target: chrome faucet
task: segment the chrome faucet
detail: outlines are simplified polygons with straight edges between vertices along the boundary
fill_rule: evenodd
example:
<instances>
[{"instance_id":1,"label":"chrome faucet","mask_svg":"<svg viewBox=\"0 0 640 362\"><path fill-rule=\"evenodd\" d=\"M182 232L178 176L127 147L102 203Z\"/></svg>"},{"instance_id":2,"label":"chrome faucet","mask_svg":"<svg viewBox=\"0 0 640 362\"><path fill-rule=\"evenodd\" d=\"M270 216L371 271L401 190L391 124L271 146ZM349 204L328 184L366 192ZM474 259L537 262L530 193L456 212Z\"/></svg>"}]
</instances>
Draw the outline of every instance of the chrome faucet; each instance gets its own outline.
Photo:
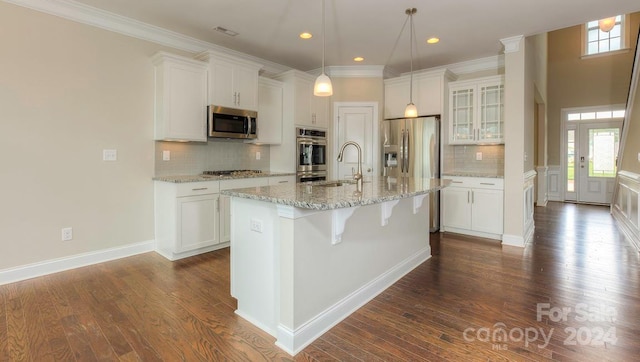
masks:
<instances>
[{"instance_id":1,"label":"chrome faucet","mask_svg":"<svg viewBox=\"0 0 640 362\"><path fill-rule=\"evenodd\" d=\"M349 145L352 145L356 147L358 154L358 163L357 172L353 175L353 179L357 182L357 187L358 191L362 191L363 182L362 167L361 147L357 143L353 141L346 141L342 146L337 158L337 162L342 162L345 148Z\"/></svg>"}]
</instances>

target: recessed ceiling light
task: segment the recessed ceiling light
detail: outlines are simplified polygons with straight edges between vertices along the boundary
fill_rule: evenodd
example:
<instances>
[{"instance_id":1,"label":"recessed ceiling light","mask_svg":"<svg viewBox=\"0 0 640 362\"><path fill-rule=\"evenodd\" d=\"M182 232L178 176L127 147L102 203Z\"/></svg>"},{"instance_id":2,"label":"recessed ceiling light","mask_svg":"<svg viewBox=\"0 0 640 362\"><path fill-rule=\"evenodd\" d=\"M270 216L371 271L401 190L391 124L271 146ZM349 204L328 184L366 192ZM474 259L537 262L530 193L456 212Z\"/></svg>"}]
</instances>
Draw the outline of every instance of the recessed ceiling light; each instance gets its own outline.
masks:
<instances>
[{"instance_id":1,"label":"recessed ceiling light","mask_svg":"<svg viewBox=\"0 0 640 362\"><path fill-rule=\"evenodd\" d=\"M427 43L430 44L435 44L439 42L441 40L437 37L432 37L428 39L427 38Z\"/></svg>"},{"instance_id":2,"label":"recessed ceiling light","mask_svg":"<svg viewBox=\"0 0 640 362\"><path fill-rule=\"evenodd\" d=\"M357 56L359 57L355 57L352 59L356 62L361 62L365 59L363 57Z\"/></svg>"},{"instance_id":3,"label":"recessed ceiling light","mask_svg":"<svg viewBox=\"0 0 640 362\"><path fill-rule=\"evenodd\" d=\"M307 32L304 32L299 35L299 37L302 39L308 39L312 38L313 35L312 34Z\"/></svg>"}]
</instances>

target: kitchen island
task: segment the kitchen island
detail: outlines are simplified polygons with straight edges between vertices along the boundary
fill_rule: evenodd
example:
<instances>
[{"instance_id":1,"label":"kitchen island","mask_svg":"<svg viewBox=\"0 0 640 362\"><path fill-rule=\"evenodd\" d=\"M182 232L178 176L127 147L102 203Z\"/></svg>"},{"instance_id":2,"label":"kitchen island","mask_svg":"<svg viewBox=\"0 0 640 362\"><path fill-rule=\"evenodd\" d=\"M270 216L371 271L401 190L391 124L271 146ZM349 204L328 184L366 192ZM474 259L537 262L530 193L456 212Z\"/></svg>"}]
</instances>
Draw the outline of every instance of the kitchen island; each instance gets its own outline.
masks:
<instances>
[{"instance_id":1,"label":"kitchen island","mask_svg":"<svg viewBox=\"0 0 640 362\"><path fill-rule=\"evenodd\" d=\"M398 179L379 177L364 183L360 191L356 184L347 182L330 182L247 188L221 191L231 197L231 292L238 302L236 313L275 337L277 346L294 355L322 334L423 262L432 257L429 242L429 208L427 195L448 185L449 181L429 179Z\"/></svg>"}]
</instances>

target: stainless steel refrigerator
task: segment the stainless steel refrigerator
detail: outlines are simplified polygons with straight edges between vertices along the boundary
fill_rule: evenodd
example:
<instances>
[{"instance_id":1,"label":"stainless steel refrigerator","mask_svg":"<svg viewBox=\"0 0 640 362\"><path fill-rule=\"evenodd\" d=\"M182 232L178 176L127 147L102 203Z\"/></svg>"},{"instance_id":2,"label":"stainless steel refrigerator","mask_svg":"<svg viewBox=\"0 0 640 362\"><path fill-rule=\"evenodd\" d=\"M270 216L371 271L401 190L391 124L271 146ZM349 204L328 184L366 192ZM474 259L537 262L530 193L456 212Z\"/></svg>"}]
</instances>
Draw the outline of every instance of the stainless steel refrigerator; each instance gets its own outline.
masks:
<instances>
[{"instance_id":1,"label":"stainless steel refrigerator","mask_svg":"<svg viewBox=\"0 0 640 362\"><path fill-rule=\"evenodd\" d=\"M401 183L409 177L421 179L440 178L440 116L435 116L406 119L393 119L383 121L381 134L382 150L382 164L383 176L388 176L388 182L395 183ZM439 231L439 214L440 192L430 193L430 232Z\"/></svg>"}]
</instances>

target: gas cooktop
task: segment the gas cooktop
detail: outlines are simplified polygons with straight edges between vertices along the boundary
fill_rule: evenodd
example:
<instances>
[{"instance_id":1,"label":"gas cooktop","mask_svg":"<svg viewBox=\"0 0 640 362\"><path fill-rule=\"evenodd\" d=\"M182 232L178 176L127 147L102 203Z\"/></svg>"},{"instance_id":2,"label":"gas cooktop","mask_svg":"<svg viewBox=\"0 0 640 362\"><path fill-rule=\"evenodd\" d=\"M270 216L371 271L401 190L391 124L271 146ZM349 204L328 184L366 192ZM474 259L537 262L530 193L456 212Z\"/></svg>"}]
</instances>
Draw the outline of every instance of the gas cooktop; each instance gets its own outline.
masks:
<instances>
[{"instance_id":1,"label":"gas cooktop","mask_svg":"<svg viewBox=\"0 0 640 362\"><path fill-rule=\"evenodd\" d=\"M204 175L219 176L224 176L229 175L233 176L242 175L253 175L262 173L262 171L258 170L216 170L214 171L204 171L203 173Z\"/></svg>"}]
</instances>

